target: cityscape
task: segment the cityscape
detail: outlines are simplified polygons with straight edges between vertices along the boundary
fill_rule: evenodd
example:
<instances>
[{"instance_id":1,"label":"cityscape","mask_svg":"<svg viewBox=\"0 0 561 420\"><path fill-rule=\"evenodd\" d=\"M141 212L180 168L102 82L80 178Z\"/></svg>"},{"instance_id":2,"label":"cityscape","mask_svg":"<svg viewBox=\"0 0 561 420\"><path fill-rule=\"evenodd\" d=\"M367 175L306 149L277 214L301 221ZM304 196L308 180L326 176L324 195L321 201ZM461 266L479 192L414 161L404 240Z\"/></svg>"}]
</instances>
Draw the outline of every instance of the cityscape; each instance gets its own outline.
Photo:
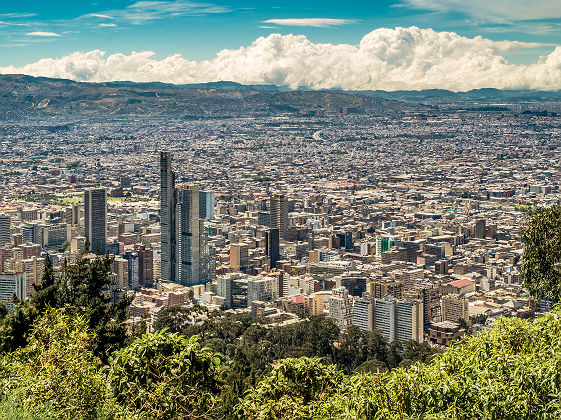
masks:
<instances>
[{"instance_id":1,"label":"cityscape","mask_svg":"<svg viewBox=\"0 0 561 420\"><path fill-rule=\"evenodd\" d=\"M346 1L158 0L0 1L0 420L545 420L561 418L561 8L558 0L439 1L433 0Z\"/></svg>"},{"instance_id":2,"label":"cityscape","mask_svg":"<svg viewBox=\"0 0 561 420\"><path fill-rule=\"evenodd\" d=\"M521 235L526 211L530 206L559 204L560 103L514 100L500 106L441 100L434 106L430 101L389 103L385 112L341 107L323 112L274 112L267 116L249 114L233 118L167 121L160 118L98 118L88 123L69 116L58 117L48 124L32 119L25 124L9 121L3 122L0 224L2 299L9 303L14 293L20 299L29 298L39 280L46 255L59 268L78 259L87 243L88 253L114 255L110 296L116 302L122 294L134 294L127 321L131 326L145 320L149 331L163 309L176 305L204 307L211 311L246 312L273 325L297 321L310 314L334 318L341 331L353 324L364 330L379 329L388 340L413 340L446 347L467 333L491 327L498 316L533 317L552 308L551 302L534 300L523 287L520 273ZM191 322L200 322L206 318L203 312Z\"/></svg>"}]
</instances>

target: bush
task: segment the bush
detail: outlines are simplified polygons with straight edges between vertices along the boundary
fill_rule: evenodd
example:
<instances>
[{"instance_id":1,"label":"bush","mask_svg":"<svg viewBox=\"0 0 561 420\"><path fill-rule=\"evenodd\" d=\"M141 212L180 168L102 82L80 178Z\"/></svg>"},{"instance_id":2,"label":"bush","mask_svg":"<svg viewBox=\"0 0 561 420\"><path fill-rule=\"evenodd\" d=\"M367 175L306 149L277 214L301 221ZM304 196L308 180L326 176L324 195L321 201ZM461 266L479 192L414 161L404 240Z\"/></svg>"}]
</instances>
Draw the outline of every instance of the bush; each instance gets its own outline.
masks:
<instances>
[{"instance_id":1,"label":"bush","mask_svg":"<svg viewBox=\"0 0 561 420\"><path fill-rule=\"evenodd\" d=\"M238 408L239 414L242 418L257 418L261 419L278 418L306 418L313 410L313 403L320 401L335 391L343 378L343 373L337 370L334 365L323 365L319 358L302 357L298 359L285 359L277 361L272 367L270 374L263 379L254 390L248 393Z\"/></svg>"},{"instance_id":2,"label":"bush","mask_svg":"<svg viewBox=\"0 0 561 420\"><path fill-rule=\"evenodd\" d=\"M213 418L218 409L215 395L220 391L221 384L218 379L217 372L221 358L208 349L201 349L196 335L189 338L163 330L152 334L147 334L137 339L129 346L114 353L110 360L108 379L112 391L118 402L135 410L137 415L149 418Z\"/></svg>"},{"instance_id":3,"label":"bush","mask_svg":"<svg viewBox=\"0 0 561 420\"><path fill-rule=\"evenodd\" d=\"M66 310L62 309L49 309L34 323L27 346L19 349L3 358L0 379L2 386L2 417L7 418L12 415L17 418L64 418L70 419L99 417L99 415L110 402L107 398L105 379L100 372L100 362L90 350L93 338L83 317L71 317L67 315Z\"/></svg>"}]
</instances>

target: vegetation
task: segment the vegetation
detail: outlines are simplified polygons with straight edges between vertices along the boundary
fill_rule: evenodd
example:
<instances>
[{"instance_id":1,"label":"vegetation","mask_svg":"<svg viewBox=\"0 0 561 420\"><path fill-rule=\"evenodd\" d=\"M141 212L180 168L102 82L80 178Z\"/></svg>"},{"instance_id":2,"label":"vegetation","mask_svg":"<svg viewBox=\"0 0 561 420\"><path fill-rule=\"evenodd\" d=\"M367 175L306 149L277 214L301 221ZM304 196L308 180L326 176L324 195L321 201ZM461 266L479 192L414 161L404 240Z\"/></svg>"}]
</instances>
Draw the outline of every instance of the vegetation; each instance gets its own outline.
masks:
<instances>
[{"instance_id":1,"label":"vegetation","mask_svg":"<svg viewBox=\"0 0 561 420\"><path fill-rule=\"evenodd\" d=\"M526 228L521 236L525 246L522 262L521 273L524 280L524 285L531 295L538 299L547 297L559 303L561 296L561 207L556 205L551 207L539 207L532 210L528 216Z\"/></svg>"}]
</instances>

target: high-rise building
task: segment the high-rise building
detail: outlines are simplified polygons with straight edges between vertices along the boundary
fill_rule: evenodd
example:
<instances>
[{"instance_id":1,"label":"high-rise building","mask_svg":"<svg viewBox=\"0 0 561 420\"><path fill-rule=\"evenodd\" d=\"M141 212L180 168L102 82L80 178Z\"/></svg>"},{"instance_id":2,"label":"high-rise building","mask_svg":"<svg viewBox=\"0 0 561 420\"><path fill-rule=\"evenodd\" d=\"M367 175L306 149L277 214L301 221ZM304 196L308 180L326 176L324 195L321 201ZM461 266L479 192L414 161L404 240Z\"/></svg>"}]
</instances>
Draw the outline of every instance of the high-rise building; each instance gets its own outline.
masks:
<instances>
[{"instance_id":1,"label":"high-rise building","mask_svg":"<svg viewBox=\"0 0 561 420\"><path fill-rule=\"evenodd\" d=\"M160 199L161 203L160 210L161 238L161 280L175 282L176 280L177 267L176 256L176 247L177 243L176 236L176 209L177 193L175 187L175 173L172 169L172 156L171 152L160 152Z\"/></svg>"},{"instance_id":2,"label":"high-rise building","mask_svg":"<svg viewBox=\"0 0 561 420\"><path fill-rule=\"evenodd\" d=\"M265 232L265 246L266 254L270 260L270 268L276 268L276 263L280 260L279 241L279 229L275 228L272 228Z\"/></svg>"},{"instance_id":3,"label":"high-rise building","mask_svg":"<svg viewBox=\"0 0 561 420\"><path fill-rule=\"evenodd\" d=\"M286 196L282 194L274 194L270 201L270 227L273 228L279 229L279 235L281 239L285 240L287 239L288 225L288 201Z\"/></svg>"},{"instance_id":4,"label":"high-rise building","mask_svg":"<svg viewBox=\"0 0 561 420\"><path fill-rule=\"evenodd\" d=\"M202 219L212 219L214 216L215 200L214 191L199 191L199 217Z\"/></svg>"},{"instance_id":5,"label":"high-rise building","mask_svg":"<svg viewBox=\"0 0 561 420\"><path fill-rule=\"evenodd\" d=\"M86 242L89 244L89 249L96 254L103 254L106 252L107 232L107 197L106 190L102 188L85 190L84 195L84 221Z\"/></svg>"},{"instance_id":6,"label":"high-rise building","mask_svg":"<svg viewBox=\"0 0 561 420\"><path fill-rule=\"evenodd\" d=\"M442 297L441 302L441 313L442 321L458 322L460 318L469 321L469 306L467 298L450 294Z\"/></svg>"},{"instance_id":7,"label":"high-rise building","mask_svg":"<svg viewBox=\"0 0 561 420\"><path fill-rule=\"evenodd\" d=\"M132 290L137 290L139 287L140 271L139 256L137 252L128 251L122 256L128 263L127 272L128 270L128 288Z\"/></svg>"},{"instance_id":8,"label":"high-rise building","mask_svg":"<svg viewBox=\"0 0 561 420\"><path fill-rule=\"evenodd\" d=\"M329 299L329 317L334 319L341 330L345 329L352 324L353 313L352 315L353 308L351 303L351 299L346 288L342 287L332 289L332 295Z\"/></svg>"},{"instance_id":9,"label":"high-rise building","mask_svg":"<svg viewBox=\"0 0 561 420\"><path fill-rule=\"evenodd\" d=\"M199 250L199 257L200 261L199 278L201 282L216 280L216 250L209 242L209 233L208 228L205 227L203 219L200 219L199 234L200 232Z\"/></svg>"},{"instance_id":10,"label":"high-rise building","mask_svg":"<svg viewBox=\"0 0 561 420\"><path fill-rule=\"evenodd\" d=\"M139 258L139 287L145 287L150 286L154 283L153 268L153 251L150 249L146 249L145 245L140 245L137 251Z\"/></svg>"},{"instance_id":11,"label":"high-rise building","mask_svg":"<svg viewBox=\"0 0 561 420\"><path fill-rule=\"evenodd\" d=\"M4 214L0 214L0 247L4 246L6 244L11 242L11 218L8 216Z\"/></svg>"},{"instance_id":12,"label":"high-rise building","mask_svg":"<svg viewBox=\"0 0 561 420\"><path fill-rule=\"evenodd\" d=\"M26 273L16 274L0 275L0 301L4 301L8 310L14 309L13 297L15 293L18 299L23 300L26 298Z\"/></svg>"},{"instance_id":13,"label":"high-rise building","mask_svg":"<svg viewBox=\"0 0 561 420\"><path fill-rule=\"evenodd\" d=\"M404 341L412 339L418 342L423 342L423 305L421 301L414 299L397 300L391 297L386 297L383 299L374 299L374 328L381 330L382 334L390 341L399 340Z\"/></svg>"},{"instance_id":14,"label":"high-rise building","mask_svg":"<svg viewBox=\"0 0 561 420\"><path fill-rule=\"evenodd\" d=\"M243 243L244 244L234 244L230 245L230 266L234 272L246 271L249 265L249 261L248 254L249 248L247 244Z\"/></svg>"},{"instance_id":15,"label":"high-rise building","mask_svg":"<svg viewBox=\"0 0 561 420\"><path fill-rule=\"evenodd\" d=\"M479 219L475 222L474 229L474 237L477 238L484 238L486 233L486 220L484 219Z\"/></svg>"},{"instance_id":16,"label":"high-rise building","mask_svg":"<svg viewBox=\"0 0 561 420\"><path fill-rule=\"evenodd\" d=\"M374 301L369 293L365 292L360 299L355 300L353 310L352 324L357 326L363 330L372 331L374 326Z\"/></svg>"},{"instance_id":17,"label":"high-rise building","mask_svg":"<svg viewBox=\"0 0 561 420\"><path fill-rule=\"evenodd\" d=\"M200 258L200 254L199 191L197 186L189 185L178 190L177 194L176 217L177 235L176 233L178 254L177 265L176 282L188 286L199 284Z\"/></svg>"}]
</instances>

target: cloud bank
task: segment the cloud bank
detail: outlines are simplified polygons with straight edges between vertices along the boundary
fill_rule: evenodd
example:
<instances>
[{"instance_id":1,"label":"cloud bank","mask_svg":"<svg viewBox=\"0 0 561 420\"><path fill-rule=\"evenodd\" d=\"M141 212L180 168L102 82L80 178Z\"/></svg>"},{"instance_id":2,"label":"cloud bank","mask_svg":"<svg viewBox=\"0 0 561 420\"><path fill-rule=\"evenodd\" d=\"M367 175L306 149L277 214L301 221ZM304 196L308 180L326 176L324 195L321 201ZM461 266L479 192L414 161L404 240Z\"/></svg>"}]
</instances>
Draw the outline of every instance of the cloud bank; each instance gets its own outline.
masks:
<instances>
[{"instance_id":1,"label":"cloud bank","mask_svg":"<svg viewBox=\"0 0 561 420\"><path fill-rule=\"evenodd\" d=\"M317 44L300 35L284 35L274 34L256 39L251 45L237 49L220 51L213 60L191 61L177 54L158 60L151 51L106 55L103 51L76 52L60 58L47 58L19 67L0 67L0 73L15 73L94 82L111 81L162 82L180 84L227 80L247 84L267 84L286 85L294 88L305 86L315 89L341 88L347 90L408 90L438 88L460 91L481 88L561 90L561 46L557 46L549 55L541 57L536 63L525 65L509 64L501 54L519 49L540 47L544 44L503 41L498 42L480 37L467 38L454 33L409 27L411 28L377 29L364 36L358 45L340 44Z\"/></svg>"}]
</instances>

